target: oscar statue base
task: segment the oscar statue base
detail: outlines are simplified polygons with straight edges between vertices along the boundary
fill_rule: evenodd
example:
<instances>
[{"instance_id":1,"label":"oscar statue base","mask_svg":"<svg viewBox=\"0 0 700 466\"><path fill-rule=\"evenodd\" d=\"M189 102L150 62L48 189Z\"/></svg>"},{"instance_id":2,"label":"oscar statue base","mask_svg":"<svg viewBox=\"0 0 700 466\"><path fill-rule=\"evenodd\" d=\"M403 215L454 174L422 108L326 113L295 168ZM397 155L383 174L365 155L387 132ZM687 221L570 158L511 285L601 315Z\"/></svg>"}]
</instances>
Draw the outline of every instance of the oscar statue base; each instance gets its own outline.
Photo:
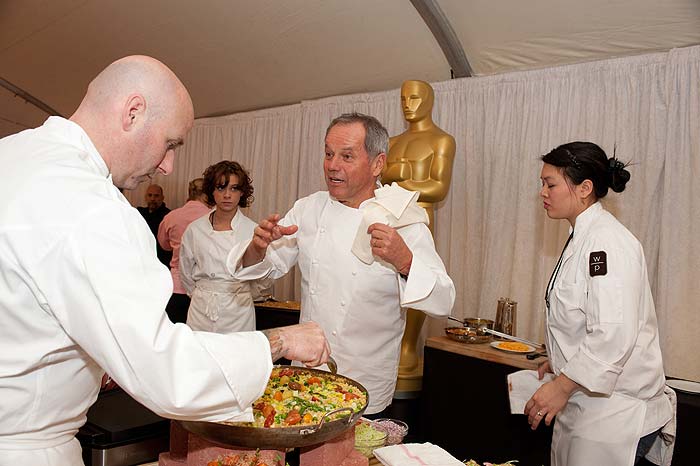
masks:
<instances>
[{"instance_id":1,"label":"oscar statue base","mask_svg":"<svg viewBox=\"0 0 700 466\"><path fill-rule=\"evenodd\" d=\"M422 387L422 380L423 368L422 359L419 355L417 349L417 343L426 315L420 311L408 308L406 311L406 325L401 344L401 349L400 360L398 370L397 385L395 391L395 398L399 397L405 394L404 398L416 398Z\"/></svg>"},{"instance_id":2,"label":"oscar statue base","mask_svg":"<svg viewBox=\"0 0 700 466\"><path fill-rule=\"evenodd\" d=\"M423 367L423 361L421 357L418 366L410 371L403 371L399 370L394 398L400 399L415 398L422 389Z\"/></svg>"}]
</instances>

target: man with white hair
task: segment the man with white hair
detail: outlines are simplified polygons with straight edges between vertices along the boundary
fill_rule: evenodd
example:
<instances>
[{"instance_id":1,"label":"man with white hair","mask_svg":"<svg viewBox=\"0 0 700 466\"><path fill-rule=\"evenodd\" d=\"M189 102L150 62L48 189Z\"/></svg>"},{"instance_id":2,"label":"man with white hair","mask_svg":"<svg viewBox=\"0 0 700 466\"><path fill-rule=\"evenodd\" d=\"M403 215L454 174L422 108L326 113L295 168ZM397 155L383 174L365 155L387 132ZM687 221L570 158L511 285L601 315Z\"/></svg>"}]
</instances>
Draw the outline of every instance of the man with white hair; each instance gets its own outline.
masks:
<instances>
[{"instance_id":1,"label":"man with white hair","mask_svg":"<svg viewBox=\"0 0 700 466\"><path fill-rule=\"evenodd\" d=\"M173 169L174 152L193 125L193 107L188 92L171 70L153 58L133 55L112 63L91 82L82 103L69 120L51 116L43 126L0 139L0 165L5 175L0 192L5 201L0 208L0 432L0 465L32 464L82 466L81 448L74 434L85 421L87 409L96 400L102 375L106 370L125 391L159 415L172 418L213 421L231 419L252 420L251 403L264 391L273 361L281 356L315 366L327 361L329 349L323 333L315 323L269 331L225 335L191 331L186 325L173 325L163 311L172 291L171 275L155 256L155 240L137 210L132 208L117 188L132 189L157 173L168 175Z\"/></svg>"},{"instance_id":2,"label":"man with white hair","mask_svg":"<svg viewBox=\"0 0 700 466\"><path fill-rule=\"evenodd\" d=\"M378 180L385 163L389 134L377 119L368 115L352 113L338 116L328 126L325 139L324 174L328 190L317 192L297 201L283 219L276 213L260 222L245 250L232 251L229 257L229 267L239 279L279 278L297 265L301 273L301 322L317 321L327 334L339 372L359 382L369 391L370 399L365 415L385 418L394 393L407 307L415 308L433 317L449 316L455 297L455 288L435 248L425 211L416 202L418 194L396 186L378 187Z\"/></svg>"}]
</instances>

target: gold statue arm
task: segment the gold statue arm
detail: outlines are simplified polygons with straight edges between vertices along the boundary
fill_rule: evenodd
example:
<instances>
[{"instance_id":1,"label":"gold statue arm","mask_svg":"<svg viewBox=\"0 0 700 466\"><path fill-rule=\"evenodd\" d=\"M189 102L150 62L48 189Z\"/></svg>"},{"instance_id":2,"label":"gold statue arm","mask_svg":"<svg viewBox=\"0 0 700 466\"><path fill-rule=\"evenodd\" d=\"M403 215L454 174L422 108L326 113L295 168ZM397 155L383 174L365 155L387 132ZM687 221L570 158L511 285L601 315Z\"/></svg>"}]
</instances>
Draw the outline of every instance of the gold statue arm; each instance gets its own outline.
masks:
<instances>
[{"instance_id":1,"label":"gold statue arm","mask_svg":"<svg viewBox=\"0 0 700 466\"><path fill-rule=\"evenodd\" d=\"M405 158L388 157L387 166L381 180L386 184L396 181L402 187L409 190L419 192L419 202L434 203L441 201L446 197L451 181L454 157L456 148L454 139L450 135L444 134L432 143L433 154L429 157L422 160L413 160ZM420 165L429 163L429 175L422 180L412 174L424 171ZM389 152L396 141L396 137L391 139Z\"/></svg>"}]
</instances>

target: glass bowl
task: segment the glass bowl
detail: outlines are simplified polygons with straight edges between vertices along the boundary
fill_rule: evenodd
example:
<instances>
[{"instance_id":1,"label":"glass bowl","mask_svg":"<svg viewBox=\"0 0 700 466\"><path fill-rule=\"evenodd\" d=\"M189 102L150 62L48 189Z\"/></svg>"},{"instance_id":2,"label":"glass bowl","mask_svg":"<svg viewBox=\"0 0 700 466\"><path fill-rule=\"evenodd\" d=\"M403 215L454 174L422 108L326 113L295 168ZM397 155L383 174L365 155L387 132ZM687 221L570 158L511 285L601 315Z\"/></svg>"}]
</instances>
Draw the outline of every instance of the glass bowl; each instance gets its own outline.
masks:
<instances>
[{"instance_id":1,"label":"glass bowl","mask_svg":"<svg viewBox=\"0 0 700 466\"><path fill-rule=\"evenodd\" d=\"M397 419L383 418L374 420L374 423L376 427L388 433L386 445L396 445L402 443L402 442L408 431L409 427L405 422Z\"/></svg>"},{"instance_id":2,"label":"glass bowl","mask_svg":"<svg viewBox=\"0 0 700 466\"><path fill-rule=\"evenodd\" d=\"M355 427L355 449L368 458L372 458L375 449L385 446L388 436L387 432L378 428L373 421L361 420Z\"/></svg>"}]
</instances>

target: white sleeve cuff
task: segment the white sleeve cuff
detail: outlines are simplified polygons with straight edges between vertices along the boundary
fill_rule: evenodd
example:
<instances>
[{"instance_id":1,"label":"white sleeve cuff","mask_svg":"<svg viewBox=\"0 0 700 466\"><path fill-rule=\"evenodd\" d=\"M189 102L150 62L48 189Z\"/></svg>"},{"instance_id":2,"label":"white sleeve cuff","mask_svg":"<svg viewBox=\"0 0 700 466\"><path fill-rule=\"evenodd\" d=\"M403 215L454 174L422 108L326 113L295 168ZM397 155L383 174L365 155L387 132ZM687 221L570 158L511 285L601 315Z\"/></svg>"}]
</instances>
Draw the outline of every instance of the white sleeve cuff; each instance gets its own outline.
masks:
<instances>
[{"instance_id":1,"label":"white sleeve cuff","mask_svg":"<svg viewBox=\"0 0 700 466\"><path fill-rule=\"evenodd\" d=\"M207 338L201 338L200 332L194 332L201 343L220 367L233 393L239 408L230 416L242 420L252 421L252 403L264 393L272 368L269 342L262 332L244 332L222 335L207 333Z\"/></svg>"},{"instance_id":2,"label":"white sleeve cuff","mask_svg":"<svg viewBox=\"0 0 700 466\"><path fill-rule=\"evenodd\" d=\"M241 262L244 254L250 242L240 243L233 247L229 252L227 256L225 264L229 272L232 276L235 276L237 272L242 268Z\"/></svg>"},{"instance_id":3,"label":"white sleeve cuff","mask_svg":"<svg viewBox=\"0 0 700 466\"><path fill-rule=\"evenodd\" d=\"M429 296L435 286L436 280L435 274L427 267L420 262L414 255L409 274L404 286L402 281L401 307L405 307L424 299Z\"/></svg>"},{"instance_id":4,"label":"white sleeve cuff","mask_svg":"<svg viewBox=\"0 0 700 466\"><path fill-rule=\"evenodd\" d=\"M618 378L622 371L621 367L615 366L600 360L589 354L581 348L568 362L560 371L590 392L608 395L612 394Z\"/></svg>"}]
</instances>

